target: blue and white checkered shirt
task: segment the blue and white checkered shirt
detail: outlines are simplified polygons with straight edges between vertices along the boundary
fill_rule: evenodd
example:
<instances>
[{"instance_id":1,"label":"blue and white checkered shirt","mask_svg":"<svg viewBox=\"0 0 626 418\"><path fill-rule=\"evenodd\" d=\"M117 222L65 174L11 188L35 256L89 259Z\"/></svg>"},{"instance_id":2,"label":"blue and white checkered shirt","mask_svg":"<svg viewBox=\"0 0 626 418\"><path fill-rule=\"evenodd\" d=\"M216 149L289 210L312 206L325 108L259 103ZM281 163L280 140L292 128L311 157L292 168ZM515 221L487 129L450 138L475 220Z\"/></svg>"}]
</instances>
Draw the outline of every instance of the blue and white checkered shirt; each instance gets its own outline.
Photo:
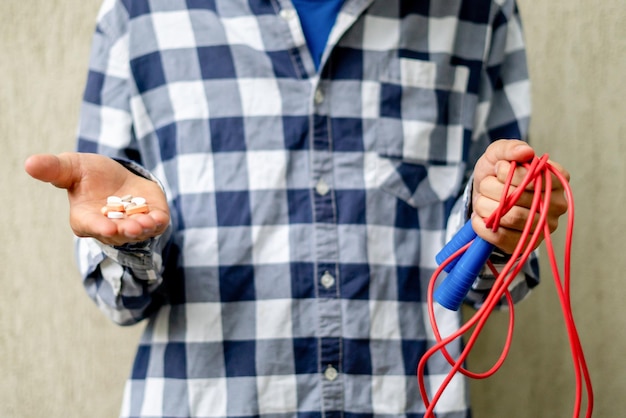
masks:
<instances>
[{"instance_id":1,"label":"blue and white checkered shirt","mask_svg":"<svg viewBox=\"0 0 626 418\"><path fill-rule=\"evenodd\" d=\"M121 417L420 417L424 410L415 375L419 358L433 342L425 304L427 283L436 266L433 258L450 233L465 221L468 191L465 185L476 159L493 139L526 137L530 109L524 45L518 12L514 0L346 0L332 29L318 73L314 67L297 14L290 0L105 0L99 15L79 128L78 151L103 153L160 182L171 207L171 224L166 234L149 242L117 248L101 245L91 239L77 239L77 253L87 292L113 321L126 325L148 319L125 392ZM437 407L438 418L467 417L468 405L464 379L456 377ZM427 381L434 391L450 369L439 356L427 366ZM520 297L537 282L537 274L529 265L514 292ZM459 327L459 313L439 310L442 334ZM473 294L480 297L482 282Z\"/></svg>"}]
</instances>

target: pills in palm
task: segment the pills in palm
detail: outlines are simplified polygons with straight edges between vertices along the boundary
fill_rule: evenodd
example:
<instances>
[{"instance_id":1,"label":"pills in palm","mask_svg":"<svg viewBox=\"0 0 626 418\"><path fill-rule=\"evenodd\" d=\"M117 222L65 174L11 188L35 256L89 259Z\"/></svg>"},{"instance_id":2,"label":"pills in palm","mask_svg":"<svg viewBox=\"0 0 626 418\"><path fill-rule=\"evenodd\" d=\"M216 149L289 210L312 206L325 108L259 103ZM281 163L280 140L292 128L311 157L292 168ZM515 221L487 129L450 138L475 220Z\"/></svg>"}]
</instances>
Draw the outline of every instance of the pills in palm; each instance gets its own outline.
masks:
<instances>
[{"instance_id":1,"label":"pills in palm","mask_svg":"<svg viewBox=\"0 0 626 418\"><path fill-rule=\"evenodd\" d=\"M127 195L123 196L111 196L107 197L106 204L102 207L101 212L110 219L121 219L127 216L149 212L149 208L146 202L146 199L142 197L135 197L131 195Z\"/></svg>"},{"instance_id":2,"label":"pills in palm","mask_svg":"<svg viewBox=\"0 0 626 418\"><path fill-rule=\"evenodd\" d=\"M130 202L131 203L133 203L137 205L145 205L146 203L146 199L142 197L131 197Z\"/></svg>"},{"instance_id":3,"label":"pills in palm","mask_svg":"<svg viewBox=\"0 0 626 418\"><path fill-rule=\"evenodd\" d=\"M131 215L141 213L147 213L149 209L148 208L146 204L136 205L138 204L131 203L125 208L125 212L127 215Z\"/></svg>"}]
</instances>

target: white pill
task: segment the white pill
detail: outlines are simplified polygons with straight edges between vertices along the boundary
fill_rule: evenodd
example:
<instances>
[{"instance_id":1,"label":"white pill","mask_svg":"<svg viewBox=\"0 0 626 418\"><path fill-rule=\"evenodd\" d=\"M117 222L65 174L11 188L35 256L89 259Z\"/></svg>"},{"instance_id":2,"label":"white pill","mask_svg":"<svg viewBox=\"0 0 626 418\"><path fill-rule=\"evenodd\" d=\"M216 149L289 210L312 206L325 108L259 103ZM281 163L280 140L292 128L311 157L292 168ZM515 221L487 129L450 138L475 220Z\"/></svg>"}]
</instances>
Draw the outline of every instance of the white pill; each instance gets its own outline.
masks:
<instances>
[{"instance_id":1,"label":"white pill","mask_svg":"<svg viewBox=\"0 0 626 418\"><path fill-rule=\"evenodd\" d=\"M107 217L111 219L120 219L124 217L124 212L112 211L107 213Z\"/></svg>"},{"instance_id":2,"label":"white pill","mask_svg":"<svg viewBox=\"0 0 626 418\"><path fill-rule=\"evenodd\" d=\"M116 196L110 196L108 197L107 198L107 203L119 203L123 200L120 197Z\"/></svg>"},{"instance_id":3,"label":"white pill","mask_svg":"<svg viewBox=\"0 0 626 418\"><path fill-rule=\"evenodd\" d=\"M142 197L133 197L131 200L131 202L138 206L143 205L146 203L146 199Z\"/></svg>"},{"instance_id":4,"label":"white pill","mask_svg":"<svg viewBox=\"0 0 626 418\"><path fill-rule=\"evenodd\" d=\"M121 199L122 202L130 202L133 196L129 194L128 195L122 196Z\"/></svg>"}]
</instances>

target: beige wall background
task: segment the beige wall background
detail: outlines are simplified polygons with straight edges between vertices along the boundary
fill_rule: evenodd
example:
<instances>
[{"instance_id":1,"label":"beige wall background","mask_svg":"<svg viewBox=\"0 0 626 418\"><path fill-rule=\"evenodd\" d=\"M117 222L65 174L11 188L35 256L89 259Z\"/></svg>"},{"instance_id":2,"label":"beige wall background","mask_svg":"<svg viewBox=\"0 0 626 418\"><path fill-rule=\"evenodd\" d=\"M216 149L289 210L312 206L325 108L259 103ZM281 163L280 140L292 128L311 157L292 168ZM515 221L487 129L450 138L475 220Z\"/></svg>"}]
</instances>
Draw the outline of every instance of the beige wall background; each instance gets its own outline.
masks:
<instances>
[{"instance_id":1,"label":"beige wall background","mask_svg":"<svg viewBox=\"0 0 626 418\"><path fill-rule=\"evenodd\" d=\"M78 108L84 80L91 35L100 1L4 0L0 3L0 185L4 200L0 207L0 228L3 238L0 248L0 418L117 417L124 382L130 366L141 327L121 328L108 322L85 295L77 275L72 252L72 235L67 223L67 203L64 193L30 179L22 170L23 159L35 152L60 152L73 149ZM531 72L534 79L534 117L531 140L540 153L547 153L571 170L577 216L573 261L573 300L575 315L594 381L596 396L595 417L618 417L626 411L626 346L625 283L626 259L623 248L625 194L626 116L626 2L622 0L520 0L528 41ZM572 362L552 280L544 257L544 284L517 309L518 320L512 352L500 372L490 379L471 383L476 418L571 417L574 394ZM498 357L506 325L505 315L496 315L470 358L470 368L483 371ZM563 243L562 234L557 234L557 243Z\"/></svg>"}]
</instances>

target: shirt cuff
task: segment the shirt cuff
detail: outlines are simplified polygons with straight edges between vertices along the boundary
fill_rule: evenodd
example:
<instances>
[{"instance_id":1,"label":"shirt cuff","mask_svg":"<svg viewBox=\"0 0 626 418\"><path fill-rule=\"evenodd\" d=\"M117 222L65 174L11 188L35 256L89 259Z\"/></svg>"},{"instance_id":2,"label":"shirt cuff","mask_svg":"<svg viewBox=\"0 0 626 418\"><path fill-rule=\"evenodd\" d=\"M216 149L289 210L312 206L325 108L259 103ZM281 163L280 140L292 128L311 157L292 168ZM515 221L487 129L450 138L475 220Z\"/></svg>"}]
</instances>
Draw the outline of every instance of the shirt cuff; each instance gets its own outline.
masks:
<instances>
[{"instance_id":1,"label":"shirt cuff","mask_svg":"<svg viewBox=\"0 0 626 418\"><path fill-rule=\"evenodd\" d=\"M96 240L94 240L104 254L104 255L122 266L130 269L134 279L146 282L151 285L159 280L162 263L162 258L155 249L158 240L161 236L137 243L127 244L121 246L112 246L104 244Z\"/></svg>"}]
</instances>

